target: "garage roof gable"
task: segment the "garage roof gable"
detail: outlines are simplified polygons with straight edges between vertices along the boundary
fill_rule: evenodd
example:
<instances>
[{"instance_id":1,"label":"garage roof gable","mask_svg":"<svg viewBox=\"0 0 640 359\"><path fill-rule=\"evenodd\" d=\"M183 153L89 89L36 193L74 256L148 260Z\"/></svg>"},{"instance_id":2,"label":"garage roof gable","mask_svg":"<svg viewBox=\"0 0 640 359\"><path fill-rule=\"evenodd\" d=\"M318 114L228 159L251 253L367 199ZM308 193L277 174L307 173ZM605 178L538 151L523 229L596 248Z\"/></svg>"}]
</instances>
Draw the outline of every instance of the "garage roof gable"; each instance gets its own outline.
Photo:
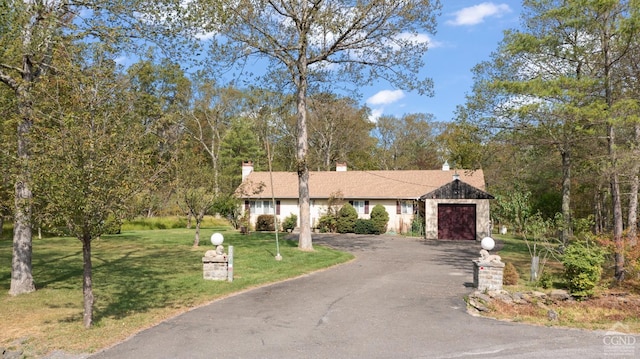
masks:
<instances>
[{"instance_id":1,"label":"garage roof gable","mask_svg":"<svg viewBox=\"0 0 640 359\"><path fill-rule=\"evenodd\" d=\"M495 199L492 195L468 184L458 179L456 179L440 187L435 190L421 196L420 200L437 199Z\"/></svg>"}]
</instances>

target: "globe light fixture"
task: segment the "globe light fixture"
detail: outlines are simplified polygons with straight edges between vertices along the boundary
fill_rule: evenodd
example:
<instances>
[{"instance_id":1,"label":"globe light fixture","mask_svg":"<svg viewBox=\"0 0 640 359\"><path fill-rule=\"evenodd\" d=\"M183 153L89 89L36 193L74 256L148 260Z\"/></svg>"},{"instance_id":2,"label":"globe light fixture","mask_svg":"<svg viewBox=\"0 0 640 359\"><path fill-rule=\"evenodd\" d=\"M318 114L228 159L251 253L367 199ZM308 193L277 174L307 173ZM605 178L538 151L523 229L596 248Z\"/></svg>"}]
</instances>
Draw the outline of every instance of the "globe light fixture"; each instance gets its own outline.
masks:
<instances>
[{"instance_id":1,"label":"globe light fixture","mask_svg":"<svg viewBox=\"0 0 640 359\"><path fill-rule=\"evenodd\" d=\"M215 246L221 245L223 243L224 239L223 235L220 233L213 233L211 237L211 243Z\"/></svg>"},{"instance_id":2,"label":"globe light fixture","mask_svg":"<svg viewBox=\"0 0 640 359\"><path fill-rule=\"evenodd\" d=\"M495 242L493 238L489 237L484 237L481 241L481 247L486 250L488 251L492 250L495 246Z\"/></svg>"}]
</instances>

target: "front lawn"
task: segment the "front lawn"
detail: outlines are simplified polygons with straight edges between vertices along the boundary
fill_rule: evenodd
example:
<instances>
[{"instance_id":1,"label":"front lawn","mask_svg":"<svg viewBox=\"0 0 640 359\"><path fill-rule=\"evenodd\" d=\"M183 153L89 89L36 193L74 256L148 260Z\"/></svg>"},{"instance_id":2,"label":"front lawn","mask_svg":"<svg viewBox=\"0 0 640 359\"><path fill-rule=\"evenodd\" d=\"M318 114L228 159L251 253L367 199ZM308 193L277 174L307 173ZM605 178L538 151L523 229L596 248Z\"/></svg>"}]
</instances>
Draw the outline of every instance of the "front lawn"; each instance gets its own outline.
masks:
<instances>
[{"instance_id":1,"label":"front lawn","mask_svg":"<svg viewBox=\"0 0 640 359\"><path fill-rule=\"evenodd\" d=\"M82 249L80 241L72 238L59 238L33 239L33 273L37 288L36 292L15 297L9 296L12 241L6 230L0 240L0 318L4 318L0 338L0 348L22 348L27 356L40 356L54 350L76 353L94 352L125 339L134 333L187 310L241 290L293 277L350 260L352 255L317 246L314 252L298 251L297 242L285 241L280 235L280 250L283 260L275 261L276 250L275 235L270 233L253 233L245 237L227 227L209 227L201 230L201 247L192 248L194 229L129 230L117 235L110 235L94 241L92 247L94 292L96 299L94 310L94 326L86 331L82 324ZM225 235L224 246L234 245L234 279L233 283L202 280L202 260L205 250L214 249L208 239L214 231Z\"/></svg>"}]
</instances>

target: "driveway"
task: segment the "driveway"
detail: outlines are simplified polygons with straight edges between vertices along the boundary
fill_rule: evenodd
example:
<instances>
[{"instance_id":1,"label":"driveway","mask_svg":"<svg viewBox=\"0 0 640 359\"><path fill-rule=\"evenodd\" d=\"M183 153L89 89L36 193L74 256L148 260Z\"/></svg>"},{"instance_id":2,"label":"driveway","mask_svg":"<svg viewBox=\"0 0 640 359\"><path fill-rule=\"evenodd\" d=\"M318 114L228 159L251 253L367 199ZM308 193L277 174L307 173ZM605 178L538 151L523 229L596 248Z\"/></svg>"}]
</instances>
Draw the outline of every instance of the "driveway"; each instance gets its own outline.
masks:
<instances>
[{"instance_id":1,"label":"driveway","mask_svg":"<svg viewBox=\"0 0 640 359\"><path fill-rule=\"evenodd\" d=\"M633 347L614 346L606 340L607 333L524 325L476 317L467 314L463 297L472 291L472 259L478 256L479 245L472 242L439 242L388 236L325 235L314 237L314 245L324 244L353 252L357 258L352 262L295 279L259 288L223 299L173 318L138 334L126 341L91 357L95 359L114 358L156 359L161 358L457 358L602 358L609 353L616 357L640 351ZM234 268L238 274L243 268Z\"/></svg>"}]
</instances>

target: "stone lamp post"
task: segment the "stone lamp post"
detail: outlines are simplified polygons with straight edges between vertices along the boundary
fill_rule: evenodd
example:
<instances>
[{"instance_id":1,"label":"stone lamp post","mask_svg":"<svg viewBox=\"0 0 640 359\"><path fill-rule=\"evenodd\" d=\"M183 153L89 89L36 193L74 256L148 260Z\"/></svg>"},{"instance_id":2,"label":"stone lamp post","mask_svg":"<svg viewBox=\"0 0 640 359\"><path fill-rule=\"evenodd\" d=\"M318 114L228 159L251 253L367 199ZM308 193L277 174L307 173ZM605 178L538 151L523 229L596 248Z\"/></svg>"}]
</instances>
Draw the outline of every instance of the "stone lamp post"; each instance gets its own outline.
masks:
<instances>
[{"instance_id":1,"label":"stone lamp post","mask_svg":"<svg viewBox=\"0 0 640 359\"><path fill-rule=\"evenodd\" d=\"M488 252L495 247L495 241L490 237L486 237L482 239L481 244L480 257L473 260L474 266L474 286L480 291L498 291L502 290L503 282L503 273L505 264L501 261L501 257L497 255L493 255Z\"/></svg>"},{"instance_id":2,"label":"stone lamp post","mask_svg":"<svg viewBox=\"0 0 640 359\"><path fill-rule=\"evenodd\" d=\"M211 243L215 246L215 250L208 250L202 259L203 265L203 278L207 280L224 280L233 281L233 246L229 246L229 254L225 254L223 244L224 240L223 234L215 233L211 237Z\"/></svg>"}]
</instances>

